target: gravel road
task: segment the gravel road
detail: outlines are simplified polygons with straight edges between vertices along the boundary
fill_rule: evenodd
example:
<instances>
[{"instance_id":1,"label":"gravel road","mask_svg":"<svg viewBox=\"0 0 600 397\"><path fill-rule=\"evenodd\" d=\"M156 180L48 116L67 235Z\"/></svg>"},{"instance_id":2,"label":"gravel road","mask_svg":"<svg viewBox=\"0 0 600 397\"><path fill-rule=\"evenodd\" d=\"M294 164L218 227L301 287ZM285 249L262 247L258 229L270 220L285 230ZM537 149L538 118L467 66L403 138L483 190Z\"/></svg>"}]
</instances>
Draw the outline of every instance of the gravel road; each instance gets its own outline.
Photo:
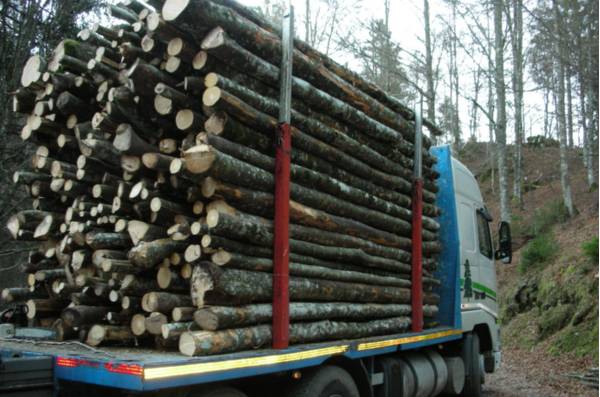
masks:
<instances>
[{"instance_id":1,"label":"gravel road","mask_svg":"<svg viewBox=\"0 0 600 397\"><path fill-rule=\"evenodd\" d=\"M580 383L563 376L569 369L564 366L565 362L556 361L520 350L504 350L503 355L503 364L499 371L493 374L486 374L486 380L483 388L485 397L519 397L538 396L542 397L567 396L598 396L598 391L583 387Z\"/></svg>"}]
</instances>

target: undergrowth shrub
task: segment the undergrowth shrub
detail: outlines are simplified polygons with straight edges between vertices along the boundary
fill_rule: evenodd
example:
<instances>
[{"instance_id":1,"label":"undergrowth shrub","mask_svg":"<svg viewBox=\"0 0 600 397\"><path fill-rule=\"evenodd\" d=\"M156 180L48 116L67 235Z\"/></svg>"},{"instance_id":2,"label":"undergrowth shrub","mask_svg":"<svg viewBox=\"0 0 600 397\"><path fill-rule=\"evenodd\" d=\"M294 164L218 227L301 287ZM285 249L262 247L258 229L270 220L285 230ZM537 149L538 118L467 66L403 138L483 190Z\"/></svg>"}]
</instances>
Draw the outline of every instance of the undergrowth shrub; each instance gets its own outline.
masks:
<instances>
[{"instance_id":1,"label":"undergrowth shrub","mask_svg":"<svg viewBox=\"0 0 600 397\"><path fill-rule=\"evenodd\" d=\"M598 260L599 252L599 237L595 237L590 240L583 243L582 245L582 249L585 256L593 262L597 261Z\"/></svg>"},{"instance_id":2,"label":"undergrowth shrub","mask_svg":"<svg viewBox=\"0 0 600 397\"><path fill-rule=\"evenodd\" d=\"M537 268L546 263L558 252L558 245L553 236L549 233L545 233L537 236L527 244L522 253L521 260L518 266L519 271L523 274L533 268Z\"/></svg>"},{"instance_id":3,"label":"undergrowth shrub","mask_svg":"<svg viewBox=\"0 0 600 397\"><path fill-rule=\"evenodd\" d=\"M562 200L554 200L543 207L536 210L531 222L523 230L528 236L535 237L548 232L553 225L565 222L568 218L568 211Z\"/></svg>"}]
</instances>

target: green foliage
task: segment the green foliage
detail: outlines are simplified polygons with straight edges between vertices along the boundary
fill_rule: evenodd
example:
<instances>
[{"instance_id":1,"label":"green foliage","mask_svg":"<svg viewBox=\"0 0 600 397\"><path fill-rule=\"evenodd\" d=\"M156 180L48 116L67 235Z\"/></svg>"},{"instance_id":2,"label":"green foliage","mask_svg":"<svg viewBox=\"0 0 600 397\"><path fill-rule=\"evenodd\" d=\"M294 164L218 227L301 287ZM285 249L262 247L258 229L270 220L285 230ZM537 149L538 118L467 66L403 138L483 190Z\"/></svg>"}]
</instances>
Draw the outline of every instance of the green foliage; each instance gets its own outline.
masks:
<instances>
[{"instance_id":1,"label":"green foliage","mask_svg":"<svg viewBox=\"0 0 600 397\"><path fill-rule=\"evenodd\" d=\"M554 355L558 356L565 353L571 353L579 357L593 357L596 363L598 358L598 318L595 316L587 321L583 322L577 326L570 325L557 334L556 338L554 339L549 347L549 352Z\"/></svg>"},{"instance_id":2,"label":"green foliage","mask_svg":"<svg viewBox=\"0 0 600 397\"><path fill-rule=\"evenodd\" d=\"M558 247L556 242L552 235L547 233L538 236L526 245L523 251L518 268L521 273L524 273L533 268L546 263L552 258L553 258L558 251Z\"/></svg>"},{"instance_id":3,"label":"green foliage","mask_svg":"<svg viewBox=\"0 0 600 397\"><path fill-rule=\"evenodd\" d=\"M593 262L595 262L598 260L599 252L599 237L595 237L590 240L582 244L582 249L585 256Z\"/></svg>"},{"instance_id":4,"label":"green foliage","mask_svg":"<svg viewBox=\"0 0 600 397\"><path fill-rule=\"evenodd\" d=\"M523 229L522 232L524 236L535 237L548 232L551 228L553 226L560 223L564 223L568 218L568 211L562 200L554 200L543 207L536 210L533 217L527 225L523 225Z\"/></svg>"},{"instance_id":5,"label":"green foliage","mask_svg":"<svg viewBox=\"0 0 600 397\"><path fill-rule=\"evenodd\" d=\"M544 339L549 336L560 330L568 324L575 313L576 306L572 304L560 304L540 312L540 318L538 322L539 339Z\"/></svg>"}]
</instances>

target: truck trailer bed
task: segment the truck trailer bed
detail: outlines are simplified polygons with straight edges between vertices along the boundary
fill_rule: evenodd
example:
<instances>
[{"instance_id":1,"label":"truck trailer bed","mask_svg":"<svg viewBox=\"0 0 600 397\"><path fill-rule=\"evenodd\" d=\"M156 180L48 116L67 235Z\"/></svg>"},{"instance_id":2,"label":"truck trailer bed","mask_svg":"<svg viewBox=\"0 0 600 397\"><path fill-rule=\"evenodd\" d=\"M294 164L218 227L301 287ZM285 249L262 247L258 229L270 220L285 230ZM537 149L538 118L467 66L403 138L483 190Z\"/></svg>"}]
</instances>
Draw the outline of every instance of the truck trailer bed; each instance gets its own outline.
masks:
<instances>
[{"instance_id":1,"label":"truck trailer bed","mask_svg":"<svg viewBox=\"0 0 600 397\"><path fill-rule=\"evenodd\" d=\"M462 330L445 327L436 327L417 334L406 333L370 338L298 345L281 350L265 349L230 354L196 357L186 357L177 352L159 352L149 349L126 347L104 347L96 349L77 342L52 342L10 339L0 339L0 351L3 356L20 355L51 355L54 359L54 376L56 380L80 382L138 391L146 391L247 377L297 369L318 365L335 356L343 356L353 359L389 353L399 350L406 350L445 342L461 338Z\"/></svg>"}]
</instances>

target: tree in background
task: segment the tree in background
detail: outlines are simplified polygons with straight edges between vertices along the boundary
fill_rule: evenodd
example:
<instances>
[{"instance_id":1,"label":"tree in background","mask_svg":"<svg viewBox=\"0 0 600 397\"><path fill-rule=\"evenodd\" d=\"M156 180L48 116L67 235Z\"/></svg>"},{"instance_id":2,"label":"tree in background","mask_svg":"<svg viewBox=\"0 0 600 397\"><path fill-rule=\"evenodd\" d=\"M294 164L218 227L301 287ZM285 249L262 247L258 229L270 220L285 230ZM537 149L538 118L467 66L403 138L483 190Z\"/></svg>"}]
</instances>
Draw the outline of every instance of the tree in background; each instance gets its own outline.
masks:
<instances>
[{"instance_id":1,"label":"tree in background","mask_svg":"<svg viewBox=\"0 0 600 397\"><path fill-rule=\"evenodd\" d=\"M433 57L431 33L430 19L429 2L428 0L424 0L423 7L424 30L425 58L425 69L426 91L427 113L427 118L434 123L436 122L436 114L435 110L436 102L436 98L434 76Z\"/></svg>"},{"instance_id":2,"label":"tree in background","mask_svg":"<svg viewBox=\"0 0 600 397\"><path fill-rule=\"evenodd\" d=\"M450 132L449 133L450 140L454 146L457 150L459 149L460 141L457 145L455 134L456 122L458 110L455 106L453 98L449 96L445 96L443 100L439 103L437 111L438 113L438 118L437 123L440 128L444 131Z\"/></svg>"},{"instance_id":3,"label":"tree in background","mask_svg":"<svg viewBox=\"0 0 600 397\"><path fill-rule=\"evenodd\" d=\"M18 136L19 123L11 109L12 93L18 88L21 68L33 52L45 56L49 55L53 48L65 37L75 37L79 29L78 22L82 16L100 7L102 2L94 0L3 0L0 4L0 77L0 147L0 186L8 187L12 185L12 170L16 169L30 160L30 149ZM20 189L5 188L0 198L0 224L4 225L8 216L24 205L25 197ZM2 243L9 241L7 234L2 232L0 239Z\"/></svg>"},{"instance_id":4,"label":"tree in background","mask_svg":"<svg viewBox=\"0 0 600 397\"><path fill-rule=\"evenodd\" d=\"M523 52L523 7L522 0L511 0L512 6L512 16L510 10L507 14L509 21L509 28L511 39L512 56L513 58L512 85L514 101L514 131L515 139L513 161L513 196L520 208L523 208L522 183L522 145L524 140L523 111Z\"/></svg>"},{"instance_id":5,"label":"tree in background","mask_svg":"<svg viewBox=\"0 0 600 397\"><path fill-rule=\"evenodd\" d=\"M560 149L560 177L564 203L570 216L574 216L575 210L572 198L569 170L567 158L567 124L565 110L565 86L567 53L562 30L562 19L561 12L559 8L558 0L553 0L553 5L555 33L555 38L554 42L556 59L555 66L556 70L557 88L555 94L557 98L557 113L559 137Z\"/></svg>"},{"instance_id":6,"label":"tree in background","mask_svg":"<svg viewBox=\"0 0 600 397\"><path fill-rule=\"evenodd\" d=\"M508 222L511 220L511 212L510 203L508 197L508 183L506 139L506 99L504 75L504 38L503 15L504 4L503 0L494 0L494 28L495 68L494 72L495 76L496 108L495 132L496 138L496 151L498 166L499 191L501 220Z\"/></svg>"},{"instance_id":7,"label":"tree in background","mask_svg":"<svg viewBox=\"0 0 600 397\"><path fill-rule=\"evenodd\" d=\"M340 39L340 46L351 52L361 65L361 75L405 103L413 103L416 97L414 79L409 77L402 63L402 47L392 39L389 26L390 18L390 0L384 0L384 18L371 18L363 27L364 31L349 32L347 36ZM363 34L367 38L362 38Z\"/></svg>"}]
</instances>

